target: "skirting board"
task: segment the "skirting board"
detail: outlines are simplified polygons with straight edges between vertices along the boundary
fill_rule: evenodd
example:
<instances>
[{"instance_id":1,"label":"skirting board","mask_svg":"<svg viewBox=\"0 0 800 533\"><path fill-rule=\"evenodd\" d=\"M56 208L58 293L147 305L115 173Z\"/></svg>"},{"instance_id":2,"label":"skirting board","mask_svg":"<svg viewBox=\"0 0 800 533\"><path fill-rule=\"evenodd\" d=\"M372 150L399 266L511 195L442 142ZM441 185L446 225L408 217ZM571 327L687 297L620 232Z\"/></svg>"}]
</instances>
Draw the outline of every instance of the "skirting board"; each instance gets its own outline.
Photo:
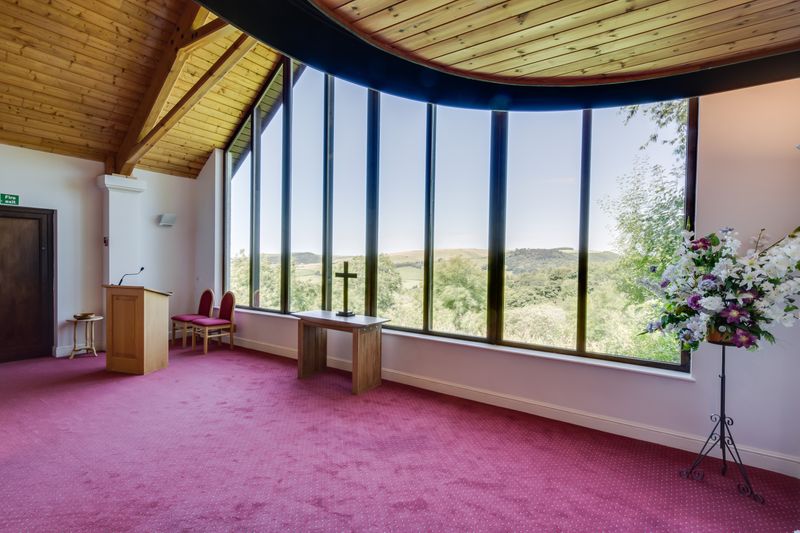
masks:
<instances>
[{"instance_id":1,"label":"skirting board","mask_svg":"<svg viewBox=\"0 0 800 533\"><path fill-rule=\"evenodd\" d=\"M606 416L529 399L391 369L382 368L382 379L452 396L522 412L623 436L692 452L698 452L705 440L706 436L693 435L613 417ZM745 464L800 478L800 457L744 446L738 447ZM235 345L297 360L296 349L235 337ZM328 355L329 367L351 372L351 360ZM715 449L714 456L720 457L719 450Z\"/></svg>"}]
</instances>

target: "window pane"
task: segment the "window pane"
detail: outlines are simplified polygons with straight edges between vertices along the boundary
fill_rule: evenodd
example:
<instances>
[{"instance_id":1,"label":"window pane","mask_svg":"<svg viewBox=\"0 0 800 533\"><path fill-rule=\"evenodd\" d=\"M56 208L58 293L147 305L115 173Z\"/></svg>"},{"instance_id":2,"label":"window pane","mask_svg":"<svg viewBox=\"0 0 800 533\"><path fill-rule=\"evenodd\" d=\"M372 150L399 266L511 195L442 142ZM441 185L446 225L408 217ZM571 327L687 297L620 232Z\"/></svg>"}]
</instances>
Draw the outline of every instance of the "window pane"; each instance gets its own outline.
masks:
<instances>
[{"instance_id":1,"label":"window pane","mask_svg":"<svg viewBox=\"0 0 800 533\"><path fill-rule=\"evenodd\" d=\"M642 278L648 276L651 264L659 266L670 260L680 239L684 216L686 101L675 101L629 108L596 110L593 115L590 219L587 315L587 350L676 363L680 362L679 344L670 338L656 335L638 335L655 316L656 300L639 284ZM667 116L666 126L660 127L657 122Z\"/></svg>"},{"instance_id":2,"label":"window pane","mask_svg":"<svg viewBox=\"0 0 800 533\"><path fill-rule=\"evenodd\" d=\"M357 274L357 279L349 281L349 310L364 314L365 294L364 276L366 197L366 137L367 115L367 89L338 79L335 83L334 106L334 153L333 230L333 273L342 272L344 261L349 261L349 271ZM343 310L343 279L333 277L333 310Z\"/></svg>"},{"instance_id":3,"label":"window pane","mask_svg":"<svg viewBox=\"0 0 800 533\"><path fill-rule=\"evenodd\" d=\"M306 67L294 85L292 121L292 240L291 311L303 311L321 308L321 299L323 179L324 76L320 71Z\"/></svg>"},{"instance_id":4,"label":"window pane","mask_svg":"<svg viewBox=\"0 0 800 533\"><path fill-rule=\"evenodd\" d=\"M230 228L229 251L229 288L234 294L237 305L250 306L250 266L251 248L250 244L251 236L250 226L251 214L251 164L252 160L249 144L251 136L252 125L249 120L233 144L228 155L231 175L230 189Z\"/></svg>"},{"instance_id":5,"label":"window pane","mask_svg":"<svg viewBox=\"0 0 800 533\"><path fill-rule=\"evenodd\" d=\"M260 229L259 233L260 253L259 283L258 290L254 295L253 306L275 310L280 309L281 249L282 212L281 205L282 181L283 115L283 108L277 101L262 117L262 131L260 138L261 159L260 170Z\"/></svg>"},{"instance_id":6,"label":"window pane","mask_svg":"<svg viewBox=\"0 0 800 533\"><path fill-rule=\"evenodd\" d=\"M581 131L581 112L543 112L539 113L509 113L507 217L504 334L506 340L538 345L575 349L577 326L577 269L579 230Z\"/></svg>"},{"instance_id":7,"label":"window pane","mask_svg":"<svg viewBox=\"0 0 800 533\"><path fill-rule=\"evenodd\" d=\"M392 319L390 325L422 329L425 192L426 118L426 104L383 94L381 98L380 157L380 202L378 288L378 315Z\"/></svg>"},{"instance_id":8,"label":"window pane","mask_svg":"<svg viewBox=\"0 0 800 533\"><path fill-rule=\"evenodd\" d=\"M488 245L488 215L491 112L451 108L439 106L437 112L435 195L433 309L432 330L476 336L486 336Z\"/></svg>"}]
</instances>

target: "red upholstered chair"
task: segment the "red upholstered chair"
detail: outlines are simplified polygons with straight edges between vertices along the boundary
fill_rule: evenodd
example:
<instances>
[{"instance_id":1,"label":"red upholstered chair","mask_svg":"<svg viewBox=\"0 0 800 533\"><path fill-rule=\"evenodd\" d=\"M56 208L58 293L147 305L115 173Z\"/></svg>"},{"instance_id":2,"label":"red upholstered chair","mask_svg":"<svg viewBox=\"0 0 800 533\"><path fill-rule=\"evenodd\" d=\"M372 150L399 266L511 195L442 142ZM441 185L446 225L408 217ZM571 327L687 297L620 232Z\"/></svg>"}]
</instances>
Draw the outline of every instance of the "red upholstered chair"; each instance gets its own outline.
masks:
<instances>
[{"instance_id":1,"label":"red upholstered chair","mask_svg":"<svg viewBox=\"0 0 800 533\"><path fill-rule=\"evenodd\" d=\"M223 295L220 305L219 316L216 318L204 318L195 319L192 323L194 330L192 336L192 348L195 348L195 339L198 334L202 336L204 341L204 353L208 353L208 338L218 338L228 335L230 349L233 349L233 334L235 330L234 316L235 312L235 298L233 293L229 291Z\"/></svg>"},{"instance_id":2,"label":"red upholstered chair","mask_svg":"<svg viewBox=\"0 0 800 533\"><path fill-rule=\"evenodd\" d=\"M184 314L171 317L172 323L172 341L175 341L176 330L179 323L183 325L182 345L185 349L187 336L192 327L192 322L197 319L211 317L213 312L214 294L212 289L205 289L201 295L197 314Z\"/></svg>"}]
</instances>

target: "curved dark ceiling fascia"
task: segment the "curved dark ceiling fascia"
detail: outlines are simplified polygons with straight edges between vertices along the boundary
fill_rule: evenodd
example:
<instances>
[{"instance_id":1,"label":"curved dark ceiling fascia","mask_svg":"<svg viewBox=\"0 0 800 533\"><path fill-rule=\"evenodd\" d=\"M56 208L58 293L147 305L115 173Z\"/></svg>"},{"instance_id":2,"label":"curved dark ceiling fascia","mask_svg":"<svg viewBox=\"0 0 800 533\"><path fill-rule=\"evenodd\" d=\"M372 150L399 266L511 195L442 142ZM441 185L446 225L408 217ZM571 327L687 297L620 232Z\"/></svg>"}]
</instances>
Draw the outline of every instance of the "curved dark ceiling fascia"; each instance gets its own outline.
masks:
<instances>
[{"instance_id":1,"label":"curved dark ceiling fascia","mask_svg":"<svg viewBox=\"0 0 800 533\"><path fill-rule=\"evenodd\" d=\"M224 19L282 53L317 69L358 84L395 95L433 103L460 107L502 110L558 110L616 106L697 96L800 77L800 52L792 52L704 70L661 78L588 86L539 86L507 84L464 77L442 71L401 58L368 43L333 21L306 0L198 0L201 4Z\"/></svg>"}]
</instances>

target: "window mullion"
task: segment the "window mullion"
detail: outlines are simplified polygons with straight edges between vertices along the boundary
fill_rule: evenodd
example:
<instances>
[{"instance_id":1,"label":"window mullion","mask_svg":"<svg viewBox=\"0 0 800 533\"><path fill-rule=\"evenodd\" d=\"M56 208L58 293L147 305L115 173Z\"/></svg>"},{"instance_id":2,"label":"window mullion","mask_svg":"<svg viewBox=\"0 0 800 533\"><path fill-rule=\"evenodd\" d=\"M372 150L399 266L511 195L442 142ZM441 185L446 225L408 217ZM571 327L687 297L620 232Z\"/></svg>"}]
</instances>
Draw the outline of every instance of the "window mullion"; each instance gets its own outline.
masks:
<instances>
[{"instance_id":1,"label":"window mullion","mask_svg":"<svg viewBox=\"0 0 800 533\"><path fill-rule=\"evenodd\" d=\"M497 343L502 339L504 296L507 187L508 118L508 113L503 111L492 111L491 140L489 218L487 320L487 337L490 342Z\"/></svg>"},{"instance_id":2,"label":"window mullion","mask_svg":"<svg viewBox=\"0 0 800 533\"><path fill-rule=\"evenodd\" d=\"M323 149L323 221L322 230L323 234L322 255L322 277L321 304L323 310L332 310L332 250L333 236L332 232L333 224L334 146L334 102L335 80L333 76L326 73L324 87Z\"/></svg>"},{"instance_id":3,"label":"window mullion","mask_svg":"<svg viewBox=\"0 0 800 533\"><path fill-rule=\"evenodd\" d=\"M377 316L378 245L379 199L379 162L380 140L380 92L370 89L368 93L367 132L366 205L366 234L365 257L365 314L369 316Z\"/></svg>"},{"instance_id":4,"label":"window mullion","mask_svg":"<svg viewBox=\"0 0 800 533\"><path fill-rule=\"evenodd\" d=\"M294 79L292 60L284 56L283 63L283 76L282 99L283 112L282 135L282 176L281 199L281 253L280 262L281 266L280 285L280 309L282 313L288 313L291 305L291 223L292 169L291 165L292 145L292 102Z\"/></svg>"},{"instance_id":5,"label":"window mullion","mask_svg":"<svg viewBox=\"0 0 800 533\"><path fill-rule=\"evenodd\" d=\"M433 257L435 190L435 159L436 113L437 109L434 104L428 103L426 118L426 151L425 174L425 209L424 232L423 281L423 332L429 332L431 328L433 297Z\"/></svg>"},{"instance_id":6,"label":"window mullion","mask_svg":"<svg viewBox=\"0 0 800 533\"><path fill-rule=\"evenodd\" d=\"M261 178L261 148L260 143L261 121L261 112L257 106L252 109L251 150L251 240L250 297L249 306L254 307L260 307L260 228L261 208L260 204Z\"/></svg>"},{"instance_id":7,"label":"window mullion","mask_svg":"<svg viewBox=\"0 0 800 533\"><path fill-rule=\"evenodd\" d=\"M578 293L577 312L577 353L586 353L587 298L588 278L588 250L589 228L590 194L591 156L592 109L583 110L582 125L581 161L580 173L581 177L580 188L580 209L577 289Z\"/></svg>"}]
</instances>

